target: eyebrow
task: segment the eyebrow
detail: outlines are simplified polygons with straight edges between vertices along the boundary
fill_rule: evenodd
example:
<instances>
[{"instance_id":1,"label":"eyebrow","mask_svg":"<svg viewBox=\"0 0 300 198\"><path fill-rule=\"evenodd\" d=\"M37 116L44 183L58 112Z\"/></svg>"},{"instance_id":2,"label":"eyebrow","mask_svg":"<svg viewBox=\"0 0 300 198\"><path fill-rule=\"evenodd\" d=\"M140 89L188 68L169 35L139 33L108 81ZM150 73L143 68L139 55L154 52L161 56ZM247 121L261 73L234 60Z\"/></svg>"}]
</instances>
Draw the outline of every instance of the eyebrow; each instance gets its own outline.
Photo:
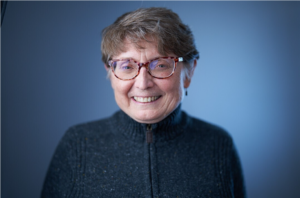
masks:
<instances>
[{"instance_id":1,"label":"eyebrow","mask_svg":"<svg viewBox=\"0 0 300 198\"><path fill-rule=\"evenodd\" d=\"M131 57L121 57L123 58L113 59L111 60L126 60L130 59L136 61L137 63L141 63L135 59ZM143 63L145 63L158 58L164 57L166 56L156 56L152 58L145 62Z\"/></svg>"}]
</instances>

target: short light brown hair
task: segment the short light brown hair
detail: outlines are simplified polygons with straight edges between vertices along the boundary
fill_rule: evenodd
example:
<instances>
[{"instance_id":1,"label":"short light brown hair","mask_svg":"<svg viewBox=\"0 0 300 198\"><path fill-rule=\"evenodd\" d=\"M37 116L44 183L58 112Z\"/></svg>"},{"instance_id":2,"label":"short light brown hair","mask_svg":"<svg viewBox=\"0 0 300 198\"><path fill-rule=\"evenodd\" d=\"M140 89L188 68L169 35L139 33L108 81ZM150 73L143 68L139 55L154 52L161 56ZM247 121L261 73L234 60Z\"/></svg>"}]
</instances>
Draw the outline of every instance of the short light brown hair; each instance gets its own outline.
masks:
<instances>
[{"instance_id":1,"label":"short light brown hair","mask_svg":"<svg viewBox=\"0 0 300 198\"><path fill-rule=\"evenodd\" d=\"M137 46L137 48L143 48L138 44L142 41L151 42L155 41L157 44L158 52L163 55L170 54L171 53L183 58L185 62L190 62L195 59L199 59L199 53L196 48L193 35L189 27L182 22L178 15L169 9L157 7L150 8L141 8L137 10L123 14L111 25L102 30L102 41L101 46L102 56L102 60L108 67L108 61L112 59L112 57L126 51L125 46L125 38ZM184 64L188 67L192 64Z\"/></svg>"}]
</instances>

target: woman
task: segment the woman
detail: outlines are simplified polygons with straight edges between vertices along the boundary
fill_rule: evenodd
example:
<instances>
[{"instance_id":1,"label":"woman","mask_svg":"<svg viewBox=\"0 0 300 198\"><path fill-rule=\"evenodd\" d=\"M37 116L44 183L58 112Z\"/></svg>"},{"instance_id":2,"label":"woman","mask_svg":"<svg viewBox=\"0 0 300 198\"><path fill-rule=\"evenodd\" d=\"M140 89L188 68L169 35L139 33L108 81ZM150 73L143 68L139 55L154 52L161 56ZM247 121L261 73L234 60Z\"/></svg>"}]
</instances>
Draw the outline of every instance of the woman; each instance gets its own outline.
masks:
<instances>
[{"instance_id":1,"label":"woman","mask_svg":"<svg viewBox=\"0 0 300 198\"><path fill-rule=\"evenodd\" d=\"M76 126L69 129L61 141L54 155L47 175L42 193L42 197L164 197L245 197L242 173L238 157L236 153L232 139L225 131L218 127L189 116L184 112L180 108L183 97L187 92L199 55L194 43L193 35L188 26L183 24L177 14L165 8L146 8L127 13L118 18L113 24L104 29L101 48L102 52L102 58L114 91L116 101L121 110L109 118Z\"/></svg>"}]
</instances>

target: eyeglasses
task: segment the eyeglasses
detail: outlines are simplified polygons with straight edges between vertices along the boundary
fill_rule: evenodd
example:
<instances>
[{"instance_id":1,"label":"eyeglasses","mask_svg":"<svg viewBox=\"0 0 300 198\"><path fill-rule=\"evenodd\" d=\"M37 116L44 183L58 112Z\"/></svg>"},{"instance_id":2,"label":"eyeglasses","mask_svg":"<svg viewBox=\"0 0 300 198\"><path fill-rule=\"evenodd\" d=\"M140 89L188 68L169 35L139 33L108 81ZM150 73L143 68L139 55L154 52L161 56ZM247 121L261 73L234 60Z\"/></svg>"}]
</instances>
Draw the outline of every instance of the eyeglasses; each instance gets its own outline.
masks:
<instances>
[{"instance_id":1,"label":"eyeglasses","mask_svg":"<svg viewBox=\"0 0 300 198\"><path fill-rule=\"evenodd\" d=\"M183 61L183 57L160 57L149 61L145 63L139 63L136 61L132 59L120 59L110 60L109 62L109 66L111 66L113 72L116 77L121 80L131 80L137 77L139 75L141 67L145 66L148 72L152 77L160 79L164 79L169 77L172 76L176 68L177 63Z\"/></svg>"}]
</instances>

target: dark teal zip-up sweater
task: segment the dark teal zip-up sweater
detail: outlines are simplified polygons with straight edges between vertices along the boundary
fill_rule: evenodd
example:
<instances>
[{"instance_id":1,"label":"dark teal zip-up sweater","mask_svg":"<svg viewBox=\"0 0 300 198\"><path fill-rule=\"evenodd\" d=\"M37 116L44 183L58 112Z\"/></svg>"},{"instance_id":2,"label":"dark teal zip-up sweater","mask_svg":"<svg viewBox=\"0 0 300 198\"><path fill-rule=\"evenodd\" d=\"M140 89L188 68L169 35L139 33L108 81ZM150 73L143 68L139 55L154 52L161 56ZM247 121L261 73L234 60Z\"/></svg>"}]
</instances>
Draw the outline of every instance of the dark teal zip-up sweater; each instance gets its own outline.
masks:
<instances>
[{"instance_id":1,"label":"dark teal zip-up sweater","mask_svg":"<svg viewBox=\"0 0 300 198\"><path fill-rule=\"evenodd\" d=\"M185 112L181 111L179 107L161 122L149 125L138 123L121 111L106 119L79 125L71 128L67 131L57 147L48 171L42 192L42 198L60 198L65 197L69 198L132 197L145 197L149 198L166 197L180 197L226 198L235 197L240 198L245 197L245 188L240 163L231 137L225 131L218 127L188 116Z\"/></svg>"}]
</instances>

